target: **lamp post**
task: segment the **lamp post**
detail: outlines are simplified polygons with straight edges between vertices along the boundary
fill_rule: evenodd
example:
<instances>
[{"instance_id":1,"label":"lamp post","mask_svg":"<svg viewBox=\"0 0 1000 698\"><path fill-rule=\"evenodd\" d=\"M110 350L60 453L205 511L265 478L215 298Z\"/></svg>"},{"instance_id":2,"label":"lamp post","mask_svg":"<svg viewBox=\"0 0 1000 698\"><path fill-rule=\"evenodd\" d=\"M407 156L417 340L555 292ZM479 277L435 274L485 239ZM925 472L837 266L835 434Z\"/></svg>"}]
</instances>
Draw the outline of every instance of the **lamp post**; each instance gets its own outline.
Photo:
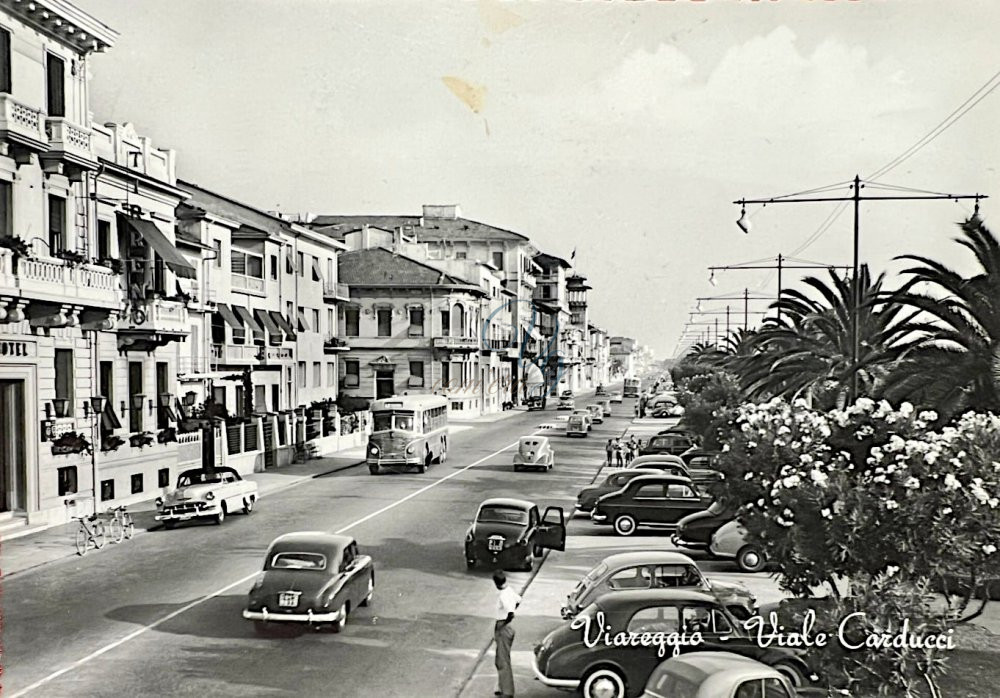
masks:
<instances>
[{"instance_id":1,"label":"lamp post","mask_svg":"<svg viewBox=\"0 0 1000 698\"><path fill-rule=\"evenodd\" d=\"M744 332L748 330L748 318L750 313L749 308L749 301L754 300L774 300L775 297L763 295L750 295L749 289L745 288L741 294L726 294L715 296L703 297L699 297L695 299L700 305L700 301L719 300L743 300ZM695 312L701 312L699 308Z\"/></svg>"},{"instance_id":2,"label":"lamp post","mask_svg":"<svg viewBox=\"0 0 1000 698\"><path fill-rule=\"evenodd\" d=\"M101 441L100 426L106 398L103 396L92 396L88 402L92 410L94 419L92 429L92 444L93 454L91 459L92 465L92 488L94 503L94 513L96 514L98 510L99 498L99 472L98 459L99 445Z\"/></svg>"},{"instance_id":3,"label":"lamp post","mask_svg":"<svg viewBox=\"0 0 1000 698\"><path fill-rule=\"evenodd\" d=\"M980 200L989 198L983 194L963 195L944 194L914 189L909 189L917 194L893 194L866 196L861 196L861 189L867 186L899 191L905 188L877 184L873 182L863 183L858 174L853 179L850 196L808 196L788 195L756 199L742 199L731 202L741 206L741 216L736 222L738 227L748 235L750 231L750 222L745 210L748 204L759 204L763 206L780 203L827 202L853 202L853 233L851 339L851 379L849 387L849 403L853 403L857 397L857 367L860 351L860 341L858 323L860 300L860 291L858 279L859 264L860 216L860 201L917 200L975 200L977 213ZM822 187L805 193L818 193L836 188L839 184L828 187Z\"/></svg>"}]
</instances>

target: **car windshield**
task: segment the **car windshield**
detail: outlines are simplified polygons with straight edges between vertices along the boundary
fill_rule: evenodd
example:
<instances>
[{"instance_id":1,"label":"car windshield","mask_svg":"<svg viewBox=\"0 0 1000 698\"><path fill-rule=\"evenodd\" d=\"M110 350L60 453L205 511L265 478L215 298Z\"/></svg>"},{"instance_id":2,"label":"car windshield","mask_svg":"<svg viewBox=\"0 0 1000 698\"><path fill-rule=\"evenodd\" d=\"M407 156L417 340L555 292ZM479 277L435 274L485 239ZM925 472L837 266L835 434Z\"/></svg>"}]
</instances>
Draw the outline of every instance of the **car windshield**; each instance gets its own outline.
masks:
<instances>
[{"instance_id":1,"label":"car windshield","mask_svg":"<svg viewBox=\"0 0 1000 698\"><path fill-rule=\"evenodd\" d=\"M200 484L218 484L223 482L223 474L219 472L209 473L206 471L193 471L182 474L178 481L178 487L183 487Z\"/></svg>"},{"instance_id":2,"label":"car windshield","mask_svg":"<svg viewBox=\"0 0 1000 698\"><path fill-rule=\"evenodd\" d=\"M373 415L373 429L375 432L392 430L409 431L414 431L414 416L413 412L378 412Z\"/></svg>"},{"instance_id":3,"label":"car windshield","mask_svg":"<svg viewBox=\"0 0 1000 698\"><path fill-rule=\"evenodd\" d=\"M274 555L271 562L271 569L324 570L326 567L326 557L320 553L297 552L282 552Z\"/></svg>"},{"instance_id":4,"label":"car windshield","mask_svg":"<svg viewBox=\"0 0 1000 698\"><path fill-rule=\"evenodd\" d=\"M489 505L481 508L478 516L477 521L481 523L498 523L527 524L528 520L528 512L522 509L510 506L496 505Z\"/></svg>"}]
</instances>

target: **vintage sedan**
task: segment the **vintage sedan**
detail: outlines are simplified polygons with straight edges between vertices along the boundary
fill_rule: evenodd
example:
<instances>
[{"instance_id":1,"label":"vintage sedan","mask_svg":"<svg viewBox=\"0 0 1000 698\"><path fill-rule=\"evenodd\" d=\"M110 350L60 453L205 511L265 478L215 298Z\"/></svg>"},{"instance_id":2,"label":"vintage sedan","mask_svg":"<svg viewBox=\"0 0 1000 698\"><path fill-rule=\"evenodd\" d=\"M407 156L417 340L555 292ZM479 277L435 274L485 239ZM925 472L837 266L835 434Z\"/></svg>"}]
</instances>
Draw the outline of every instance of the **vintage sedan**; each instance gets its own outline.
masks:
<instances>
[{"instance_id":1,"label":"vintage sedan","mask_svg":"<svg viewBox=\"0 0 1000 698\"><path fill-rule=\"evenodd\" d=\"M616 392L611 395L610 400L611 403L622 403L623 399L623 394L620 392Z\"/></svg>"},{"instance_id":2,"label":"vintage sedan","mask_svg":"<svg viewBox=\"0 0 1000 698\"><path fill-rule=\"evenodd\" d=\"M253 621L256 632L264 632L277 625L304 625L318 629L328 626L334 633L343 630L352 611L371 604L375 586L375 576L372 558L360 552L353 537L322 532L296 532L280 536L270 544L265 557L263 571L249 592L247 605L242 617Z\"/></svg>"},{"instance_id":3,"label":"vintage sedan","mask_svg":"<svg viewBox=\"0 0 1000 698\"><path fill-rule=\"evenodd\" d=\"M720 527L712 536L709 546L710 553L718 558L733 559L741 570L745 572L759 572L764 570L767 564L766 556L759 546L747 541L747 533L738 520L733 520Z\"/></svg>"},{"instance_id":4,"label":"vintage sedan","mask_svg":"<svg viewBox=\"0 0 1000 698\"><path fill-rule=\"evenodd\" d=\"M711 498L699 491L696 485L688 478L663 474L644 476L632 479L622 490L601 496L595 504L591 514L592 522L601 525L611 525L616 533L623 536L633 535L640 526L659 528L673 528L679 520L688 514L705 509L711 504Z\"/></svg>"},{"instance_id":5,"label":"vintage sedan","mask_svg":"<svg viewBox=\"0 0 1000 698\"><path fill-rule=\"evenodd\" d=\"M591 414L593 423L603 423L604 413L603 406L598 403L592 403L587 405L587 409Z\"/></svg>"},{"instance_id":6,"label":"vintage sedan","mask_svg":"<svg viewBox=\"0 0 1000 698\"><path fill-rule=\"evenodd\" d=\"M565 433L566 437L575 436L587 437L590 429L588 417L577 414L571 414L568 418L566 424Z\"/></svg>"},{"instance_id":7,"label":"vintage sedan","mask_svg":"<svg viewBox=\"0 0 1000 698\"><path fill-rule=\"evenodd\" d=\"M657 469L676 474L680 474L688 477L704 491L710 485L721 479L721 473L717 471L702 465L690 465L678 456L666 454L653 454L640 456L632 460L628 467L633 468Z\"/></svg>"},{"instance_id":8,"label":"vintage sedan","mask_svg":"<svg viewBox=\"0 0 1000 698\"><path fill-rule=\"evenodd\" d=\"M607 390L603 384L599 384L596 388L595 392L595 396L602 396L607 395Z\"/></svg>"},{"instance_id":9,"label":"vintage sedan","mask_svg":"<svg viewBox=\"0 0 1000 698\"><path fill-rule=\"evenodd\" d=\"M675 433L659 434L650 438L640 451L640 455L655 454L663 454L680 455L695 446L695 441L693 437L687 434L674 432Z\"/></svg>"},{"instance_id":10,"label":"vintage sedan","mask_svg":"<svg viewBox=\"0 0 1000 698\"><path fill-rule=\"evenodd\" d=\"M583 488L578 494L574 512L589 514L598 498L604 495L621 490L633 479L645 475L654 475L663 474L661 469L631 468L622 470L617 470L608 475L601 481ZM675 466L682 469L684 466Z\"/></svg>"},{"instance_id":11,"label":"vintage sedan","mask_svg":"<svg viewBox=\"0 0 1000 698\"><path fill-rule=\"evenodd\" d=\"M672 657L661 663L651 674L641 698L742 698L799 698L829 696L829 692L820 688L797 688L782 674L768 665L748 657L730 652L700 651Z\"/></svg>"},{"instance_id":12,"label":"vintage sedan","mask_svg":"<svg viewBox=\"0 0 1000 698\"><path fill-rule=\"evenodd\" d=\"M537 679L547 686L581 691L583 698L636 698L641 695L650 676L662 660L656 638L674 641L664 649L669 655L677 645L680 653L708 650L725 650L753 658L774 668L796 685L807 685L818 678L802 660L802 650L772 646L762 648L741 626L740 622L712 595L701 591L682 589L648 589L612 592L601 596L578 615L550 633L535 647L532 665Z\"/></svg>"},{"instance_id":13,"label":"vintage sedan","mask_svg":"<svg viewBox=\"0 0 1000 698\"><path fill-rule=\"evenodd\" d=\"M156 499L157 513L155 519L162 522L165 528L171 529L179 522L195 519L207 519L221 525L227 515L240 511L249 515L259 497L257 482L243 479L232 467L219 466L210 471L203 468L188 470L181 473L174 490Z\"/></svg>"},{"instance_id":14,"label":"vintage sedan","mask_svg":"<svg viewBox=\"0 0 1000 698\"><path fill-rule=\"evenodd\" d=\"M711 541L712 535L721 527L735 518L737 507L730 507L718 499L706 510L687 515L677 523L677 527L671 538L672 543L677 546L694 550L707 550Z\"/></svg>"},{"instance_id":15,"label":"vintage sedan","mask_svg":"<svg viewBox=\"0 0 1000 698\"><path fill-rule=\"evenodd\" d=\"M593 416L590 409L574 409L569 417L578 416L583 416L588 431L592 430L593 420Z\"/></svg>"},{"instance_id":16,"label":"vintage sedan","mask_svg":"<svg viewBox=\"0 0 1000 698\"><path fill-rule=\"evenodd\" d=\"M603 416L608 417L612 415L612 411L611 404L610 400L606 399L602 399L597 402L602 406Z\"/></svg>"},{"instance_id":17,"label":"vintage sedan","mask_svg":"<svg viewBox=\"0 0 1000 698\"><path fill-rule=\"evenodd\" d=\"M507 569L514 567L531 571L536 557L542 556L545 549L565 550L566 529L563 508L549 506L541 516L537 505L524 500L509 498L491 498L480 504L475 520L468 530L464 545L465 560L469 569L481 564Z\"/></svg>"},{"instance_id":18,"label":"vintage sedan","mask_svg":"<svg viewBox=\"0 0 1000 698\"><path fill-rule=\"evenodd\" d=\"M573 397L560 397L558 404L558 410L573 410L575 407L575 403Z\"/></svg>"},{"instance_id":19,"label":"vintage sedan","mask_svg":"<svg viewBox=\"0 0 1000 698\"><path fill-rule=\"evenodd\" d=\"M756 614L757 610L756 598L744 584L710 580L704 576L694 561L684 554L672 551L643 550L612 555L600 562L580 581L569 595L561 610L562 617L568 619L577 615L598 597L608 592L638 589L669 588L701 590L712 595L739 620L744 620Z\"/></svg>"},{"instance_id":20,"label":"vintage sedan","mask_svg":"<svg viewBox=\"0 0 1000 698\"><path fill-rule=\"evenodd\" d=\"M526 436L519 439L518 448L513 457L513 467L515 472L524 469L530 469L551 470L554 464L554 453L547 437L535 436Z\"/></svg>"}]
</instances>

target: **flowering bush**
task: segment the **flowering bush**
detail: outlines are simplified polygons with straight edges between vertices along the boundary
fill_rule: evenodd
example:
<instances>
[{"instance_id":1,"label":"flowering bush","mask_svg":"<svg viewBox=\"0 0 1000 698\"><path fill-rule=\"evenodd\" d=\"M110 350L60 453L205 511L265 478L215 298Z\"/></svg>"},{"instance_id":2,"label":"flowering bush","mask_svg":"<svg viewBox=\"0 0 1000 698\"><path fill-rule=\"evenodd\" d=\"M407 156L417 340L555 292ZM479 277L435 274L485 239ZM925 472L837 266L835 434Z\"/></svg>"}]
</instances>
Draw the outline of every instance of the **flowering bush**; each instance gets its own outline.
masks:
<instances>
[{"instance_id":1,"label":"flowering bush","mask_svg":"<svg viewBox=\"0 0 1000 698\"><path fill-rule=\"evenodd\" d=\"M732 411L741 403L741 394L736 376L721 370L708 373L701 373L683 377L678 384L677 402L684 408L683 423L699 435L702 447L708 450L717 450L720 428L725 426L732 416Z\"/></svg>"}]
</instances>

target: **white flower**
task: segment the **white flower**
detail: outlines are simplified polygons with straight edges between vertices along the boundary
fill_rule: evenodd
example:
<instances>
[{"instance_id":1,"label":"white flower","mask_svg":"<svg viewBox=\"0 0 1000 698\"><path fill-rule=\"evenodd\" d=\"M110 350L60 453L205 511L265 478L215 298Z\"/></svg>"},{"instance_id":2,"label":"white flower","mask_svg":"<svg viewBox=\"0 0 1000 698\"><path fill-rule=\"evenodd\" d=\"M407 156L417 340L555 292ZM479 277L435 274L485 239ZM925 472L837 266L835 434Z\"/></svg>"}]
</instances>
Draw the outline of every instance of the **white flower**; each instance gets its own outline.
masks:
<instances>
[{"instance_id":1,"label":"white flower","mask_svg":"<svg viewBox=\"0 0 1000 698\"><path fill-rule=\"evenodd\" d=\"M824 473L817 469L813 469L810 474L811 478L816 485L820 487L825 487L828 485L829 479L828 475Z\"/></svg>"},{"instance_id":2,"label":"white flower","mask_svg":"<svg viewBox=\"0 0 1000 698\"><path fill-rule=\"evenodd\" d=\"M745 480L751 480L753 477L754 473L753 472L749 472L745 474L744 479Z\"/></svg>"},{"instance_id":3,"label":"white flower","mask_svg":"<svg viewBox=\"0 0 1000 698\"><path fill-rule=\"evenodd\" d=\"M919 479L913 476L911 476L905 481L904 486L908 489L919 489L920 485Z\"/></svg>"},{"instance_id":4,"label":"white flower","mask_svg":"<svg viewBox=\"0 0 1000 698\"><path fill-rule=\"evenodd\" d=\"M765 499L761 498L756 501L757 506L763 507L765 503Z\"/></svg>"},{"instance_id":5,"label":"white flower","mask_svg":"<svg viewBox=\"0 0 1000 698\"><path fill-rule=\"evenodd\" d=\"M944 485L946 490L956 490L962 486L952 473L948 473L945 477L944 481Z\"/></svg>"},{"instance_id":6,"label":"white flower","mask_svg":"<svg viewBox=\"0 0 1000 698\"><path fill-rule=\"evenodd\" d=\"M899 571L899 567L891 565L886 568L885 572L886 576L891 577L895 575Z\"/></svg>"},{"instance_id":7,"label":"white flower","mask_svg":"<svg viewBox=\"0 0 1000 698\"><path fill-rule=\"evenodd\" d=\"M821 514L823 518L832 519L832 516L831 511L829 508L825 508L821 510Z\"/></svg>"},{"instance_id":8,"label":"white flower","mask_svg":"<svg viewBox=\"0 0 1000 698\"><path fill-rule=\"evenodd\" d=\"M870 398L864 397L856 399L855 406L861 410L869 412L873 410L875 406L875 402Z\"/></svg>"},{"instance_id":9,"label":"white flower","mask_svg":"<svg viewBox=\"0 0 1000 698\"><path fill-rule=\"evenodd\" d=\"M898 409L899 413L905 417L911 416L914 410L914 408L912 404L908 402L903 402Z\"/></svg>"},{"instance_id":10,"label":"white flower","mask_svg":"<svg viewBox=\"0 0 1000 698\"><path fill-rule=\"evenodd\" d=\"M730 451L730 446L728 443L723 445L721 449L721 452L725 453Z\"/></svg>"},{"instance_id":11,"label":"white flower","mask_svg":"<svg viewBox=\"0 0 1000 698\"><path fill-rule=\"evenodd\" d=\"M787 477L782 480L782 483L785 488L793 488L797 486L801 483L801 478L797 475L793 475Z\"/></svg>"},{"instance_id":12,"label":"white flower","mask_svg":"<svg viewBox=\"0 0 1000 698\"><path fill-rule=\"evenodd\" d=\"M941 510L942 515L946 516L950 515L953 511L954 510L950 507L946 507Z\"/></svg>"},{"instance_id":13,"label":"white flower","mask_svg":"<svg viewBox=\"0 0 1000 698\"><path fill-rule=\"evenodd\" d=\"M812 456L808 454L803 454L799 456L800 462L804 464L811 464L814 460Z\"/></svg>"},{"instance_id":14,"label":"white flower","mask_svg":"<svg viewBox=\"0 0 1000 698\"><path fill-rule=\"evenodd\" d=\"M997 551L997 547L991 544L987 544L982 546L982 550L986 555L990 555Z\"/></svg>"},{"instance_id":15,"label":"white flower","mask_svg":"<svg viewBox=\"0 0 1000 698\"><path fill-rule=\"evenodd\" d=\"M844 503L839 500L835 500L832 505L834 513L838 514L842 513L844 507Z\"/></svg>"},{"instance_id":16,"label":"white flower","mask_svg":"<svg viewBox=\"0 0 1000 698\"><path fill-rule=\"evenodd\" d=\"M890 499L885 501L886 509L890 510L894 510L899 508L898 503L894 500Z\"/></svg>"}]
</instances>

